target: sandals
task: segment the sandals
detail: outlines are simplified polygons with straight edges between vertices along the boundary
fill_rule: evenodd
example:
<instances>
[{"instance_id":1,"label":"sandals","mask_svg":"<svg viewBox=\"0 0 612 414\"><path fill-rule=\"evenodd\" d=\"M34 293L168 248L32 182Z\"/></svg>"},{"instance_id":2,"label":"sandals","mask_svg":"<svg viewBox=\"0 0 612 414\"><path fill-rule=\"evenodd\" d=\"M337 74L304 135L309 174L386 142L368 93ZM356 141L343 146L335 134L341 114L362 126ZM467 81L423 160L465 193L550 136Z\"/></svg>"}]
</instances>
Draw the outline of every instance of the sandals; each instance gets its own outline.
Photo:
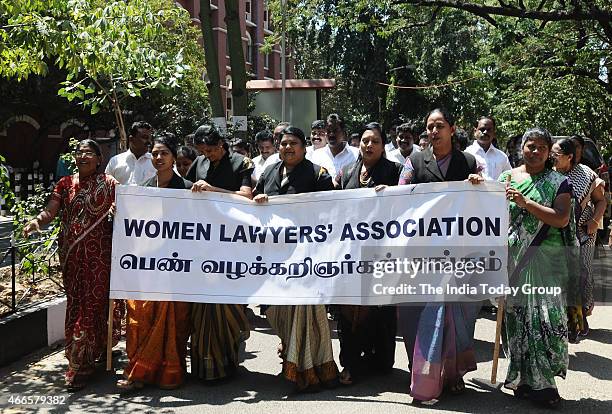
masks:
<instances>
[{"instance_id":1,"label":"sandals","mask_svg":"<svg viewBox=\"0 0 612 414\"><path fill-rule=\"evenodd\" d=\"M579 333L580 336L585 337L589 334L589 325L587 319L587 315L585 314L583 314L583 331L582 329Z\"/></svg>"},{"instance_id":2,"label":"sandals","mask_svg":"<svg viewBox=\"0 0 612 414\"><path fill-rule=\"evenodd\" d=\"M556 397L551 398L553 399L539 400L534 400L534 403L539 406L543 408L552 409L558 409L560 405L562 400L560 396Z\"/></svg>"},{"instance_id":3,"label":"sandals","mask_svg":"<svg viewBox=\"0 0 612 414\"><path fill-rule=\"evenodd\" d=\"M65 384L66 390L71 393L79 391L84 388L86 387L87 383L84 381L76 381L68 382L68 380Z\"/></svg>"},{"instance_id":4,"label":"sandals","mask_svg":"<svg viewBox=\"0 0 612 414\"><path fill-rule=\"evenodd\" d=\"M278 357L284 360L283 346L282 342L278 345L277 349L277 353Z\"/></svg>"},{"instance_id":5,"label":"sandals","mask_svg":"<svg viewBox=\"0 0 612 414\"><path fill-rule=\"evenodd\" d=\"M348 386L353 384L353 380L351 375L348 369L344 368L342 372L340 374L338 380L340 384Z\"/></svg>"},{"instance_id":6,"label":"sandals","mask_svg":"<svg viewBox=\"0 0 612 414\"><path fill-rule=\"evenodd\" d=\"M121 379L116 382L116 387L124 391L128 391L136 389L140 389L144 388L144 383L137 381L132 381L125 379Z\"/></svg>"},{"instance_id":7,"label":"sandals","mask_svg":"<svg viewBox=\"0 0 612 414\"><path fill-rule=\"evenodd\" d=\"M65 387L67 391L71 393L79 391L87 386L87 380L89 379L89 375L79 374L69 370L66 374L65 379Z\"/></svg>"},{"instance_id":8,"label":"sandals","mask_svg":"<svg viewBox=\"0 0 612 414\"><path fill-rule=\"evenodd\" d=\"M453 395L459 395L464 393L466 388L464 383L463 378L459 378L454 384L449 387L449 392Z\"/></svg>"},{"instance_id":9,"label":"sandals","mask_svg":"<svg viewBox=\"0 0 612 414\"><path fill-rule=\"evenodd\" d=\"M438 403L440 401L436 399L426 400L421 400L414 398L413 397L412 403L413 405L417 405L432 406Z\"/></svg>"},{"instance_id":10,"label":"sandals","mask_svg":"<svg viewBox=\"0 0 612 414\"><path fill-rule=\"evenodd\" d=\"M520 399L528 399L530 398L530 394L532 390L530 386L525 384L521 385L517 388L518 389L513 390L514 396Z\"/></svg>"},{"instance_id":11,"label":"sandals","mask_svg":"<svg viewBox=\"0 0 612 414\"><path fill-rule=\"evenodd\" d=\"M558 393L557 389L551 388L545 388L547 389L531 391L530 396L530 400L535 404L543 408L552 409L557 409L561 403L562 399Z\"/></svg>"}]
</instances>

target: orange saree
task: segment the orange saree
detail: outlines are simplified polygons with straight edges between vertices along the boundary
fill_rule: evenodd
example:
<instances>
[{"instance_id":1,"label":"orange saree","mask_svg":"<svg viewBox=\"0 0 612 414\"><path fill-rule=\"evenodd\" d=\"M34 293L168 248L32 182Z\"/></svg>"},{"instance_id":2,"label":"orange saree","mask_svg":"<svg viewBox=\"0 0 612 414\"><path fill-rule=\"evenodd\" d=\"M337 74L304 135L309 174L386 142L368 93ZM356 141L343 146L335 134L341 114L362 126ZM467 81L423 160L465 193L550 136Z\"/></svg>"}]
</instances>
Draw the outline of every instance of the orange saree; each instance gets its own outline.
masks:
<instances>
[{"instance_id":1,"label":"orange saree","mask_svg":"<svg viewBox=\"0 0 612 414\"><path fill-rule=\"evenodd\" d=\"M124 376L127 380L157 385L162 388L175 388L181 385L184 381L186 369L186 354L187 342L190 332L190 322L191 304L182 302L138 301L134 300L127 300L127 330L126 339L129 362L124 371Z\"/></svg>"}]
</instances>

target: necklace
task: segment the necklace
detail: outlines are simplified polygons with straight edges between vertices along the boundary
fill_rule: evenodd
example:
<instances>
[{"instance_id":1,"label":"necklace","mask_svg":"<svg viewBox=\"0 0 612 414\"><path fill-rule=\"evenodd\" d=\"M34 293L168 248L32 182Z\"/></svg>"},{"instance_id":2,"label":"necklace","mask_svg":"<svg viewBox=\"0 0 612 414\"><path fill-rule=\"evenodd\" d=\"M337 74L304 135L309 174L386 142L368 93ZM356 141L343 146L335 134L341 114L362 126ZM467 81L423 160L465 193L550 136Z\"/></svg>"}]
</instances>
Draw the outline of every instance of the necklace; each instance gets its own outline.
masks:
<instances>
[{"instance_id":1,"label":"necklace","mask_svg":"<svg viewBox=\"0 0 612 414\"><path fill-rule=\"evenodd\" d=\"M359 179L361 188L362 187L367 187L370 183L371 179L369 171L366 169L364 169L360 174Z\"/></svg>"}]
</instances>

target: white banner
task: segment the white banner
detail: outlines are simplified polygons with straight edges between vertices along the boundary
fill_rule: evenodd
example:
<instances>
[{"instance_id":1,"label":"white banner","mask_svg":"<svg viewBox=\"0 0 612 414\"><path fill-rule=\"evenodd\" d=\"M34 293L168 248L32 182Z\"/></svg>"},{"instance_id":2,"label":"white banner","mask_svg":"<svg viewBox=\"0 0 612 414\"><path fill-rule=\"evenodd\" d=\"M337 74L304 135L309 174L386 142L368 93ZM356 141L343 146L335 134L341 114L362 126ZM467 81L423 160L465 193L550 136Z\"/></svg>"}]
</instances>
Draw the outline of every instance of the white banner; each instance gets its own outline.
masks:
<instances>
[{"instance_id":1,"label":"white banner","mask_svg":"<svg viewBox=\"0 0 612 414\"><path fill-rule=\"evenodd\" d=\"M390 187L376 194L372 188L271 197L269 203L260 205L241 197L217 193L194 194L186 190L123 186L117 188L117 210L114 225L111 277L111 298L223 303L286 304L384 304L420 301L477 300L507 293L507 245L508 213L503 184L488 182L477 186L463 181Z\"/></svg>"}]
</instances>

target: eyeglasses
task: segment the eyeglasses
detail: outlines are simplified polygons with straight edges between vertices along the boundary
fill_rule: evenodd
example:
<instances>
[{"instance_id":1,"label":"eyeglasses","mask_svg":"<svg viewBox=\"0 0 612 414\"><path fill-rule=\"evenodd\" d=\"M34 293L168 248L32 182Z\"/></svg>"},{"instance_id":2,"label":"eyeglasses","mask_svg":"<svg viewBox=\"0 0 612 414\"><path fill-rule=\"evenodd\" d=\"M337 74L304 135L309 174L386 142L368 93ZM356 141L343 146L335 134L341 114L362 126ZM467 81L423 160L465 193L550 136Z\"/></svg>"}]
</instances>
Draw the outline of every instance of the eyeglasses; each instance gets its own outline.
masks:
<instances>
[{"instance_id":1,"label":"eyeglasses","mask_svg":"<svg viewBox=\"0 0 612 414\"><path fill-rule=\"evenodd\" d=\"M557 158L555 157L563 156L567 156L570 154L564 154L559 152L551 151L551 156Z\"/></svg>"},{"instance_id":2,"label":"eyeglasses","mask_svg":"<svg viewBox=\"0 0 612 414\"><path fill-rule=\"evenodd\" d=\"M79 157L92 158L96 156L97 155L95 152L89 151L76 151L74 152L74 156L75 158Z\"/></svg>"}]
</instances>

